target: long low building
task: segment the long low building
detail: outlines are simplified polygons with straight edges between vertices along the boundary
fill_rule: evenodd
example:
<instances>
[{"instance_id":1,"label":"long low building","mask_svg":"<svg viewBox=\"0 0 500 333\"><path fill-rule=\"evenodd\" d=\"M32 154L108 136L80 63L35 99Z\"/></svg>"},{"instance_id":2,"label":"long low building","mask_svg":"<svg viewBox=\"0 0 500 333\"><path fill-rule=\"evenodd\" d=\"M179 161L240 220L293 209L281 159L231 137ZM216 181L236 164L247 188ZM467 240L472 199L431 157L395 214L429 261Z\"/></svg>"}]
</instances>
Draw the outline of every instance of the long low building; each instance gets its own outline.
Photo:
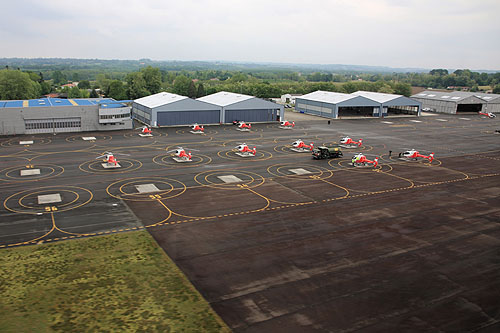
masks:
<instances>
[{"instance_id":1,"label":"long low building","mask_svg":"<svg viewBox=\"0 0 500 333\"><path fill-rule=\"evenodd\" d=\"M187 125L195 123L202 124L213 124L230 123L235 120L240 120L248 122L265 122L276 121L283 118L284 109L282 105L264 100L251 96L227 92L220 92L196 99L192 99L188 97L166 92L162 92L135 100L132 104L132 114L134 118L150 126L164 126Z\"/></svg>"},{"instance_id":2,"label":"long low building","mask_svg":"<svg viewBox=\"0 0 500 333\"><path fill-rule=\"evenodd\" d=\"M71 132L100 131L131 129L132 125L130 107L125 103L118 102L113 99L74 99L45 98L41 99L6 101L0 101L0 135L29 134Z\"/></svg>"},{"instance_id":3,"label":"long low building","mask_svg":"<svg viewBox=\"0 0 500 333\"><path fill-rule=\"evenodd\" d=\"M500 95L496 94L490 94L474 92L470 92L452 91L448 92L429 90L413 95L412 98L421 102L424 109L428 111L453 114L462 113L477 112L479 111L500 113Z\"/></svg>"},{"instance_id":4,"label":"long low building","mask_svg":"<svg viewBox=\"0 0 500 333\"><path fill-rule=\"evenodd\" d=\"M409 114L420 115L422 102L400 95L361 91L350 94L324 91L316 91L296 98L295 109L300 112L306 113L328 118L338 118L344 116L366 116L381 117L396 114Z\"/></svg>"}]
</instances>

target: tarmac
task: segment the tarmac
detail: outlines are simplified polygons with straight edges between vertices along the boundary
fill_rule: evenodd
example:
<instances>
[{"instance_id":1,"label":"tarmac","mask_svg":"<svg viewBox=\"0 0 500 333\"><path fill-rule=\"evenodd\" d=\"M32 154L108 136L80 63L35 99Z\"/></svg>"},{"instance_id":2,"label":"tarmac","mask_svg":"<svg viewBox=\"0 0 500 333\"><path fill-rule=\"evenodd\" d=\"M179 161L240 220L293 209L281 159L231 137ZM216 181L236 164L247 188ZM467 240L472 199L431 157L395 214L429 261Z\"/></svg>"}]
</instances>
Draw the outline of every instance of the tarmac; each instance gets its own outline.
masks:
<instances>
[{"instance_id":1,"label":"tarmac","mask_svg":"<svg viewBox=\"0 0 500 333\"><path fill-rule=\"evenodd\" d=\"M500 138L495 132L500 126L498 120L470 114L422 117L346 119L330 121L316 118L299 120L291 131L279 129L277 124L253 124L250 133L238 132L234 126L205 126L205 135L191 135L188 127L153 129L153 137L139 137L139 131L130 131L29 135L0 138L0 203L0 248L147 229L230 327L236 332L438 331L472 331L491 332L500 330ZM363 147L343 150L344 155L341 159L313 160L310 153L297 153L290 150L292 141L302 139L306 144L323 145L336 144L344 134L363 141ZM359 151L371 159L380 157L378 167L352 167L350 158ZM425 155L435 152L435 160L401 160L397 153L413 148ZM180 146L193 152L193 162L177 163L168 152ZM242 142L258 148L255 157L239 157L232 149ZM114 153L121 167L106 169L98 157L108 152ZM83 137L93 136L96 140L84 141ZM22 146L19 141L34 141Z\"/></svg>"}]
</instances>

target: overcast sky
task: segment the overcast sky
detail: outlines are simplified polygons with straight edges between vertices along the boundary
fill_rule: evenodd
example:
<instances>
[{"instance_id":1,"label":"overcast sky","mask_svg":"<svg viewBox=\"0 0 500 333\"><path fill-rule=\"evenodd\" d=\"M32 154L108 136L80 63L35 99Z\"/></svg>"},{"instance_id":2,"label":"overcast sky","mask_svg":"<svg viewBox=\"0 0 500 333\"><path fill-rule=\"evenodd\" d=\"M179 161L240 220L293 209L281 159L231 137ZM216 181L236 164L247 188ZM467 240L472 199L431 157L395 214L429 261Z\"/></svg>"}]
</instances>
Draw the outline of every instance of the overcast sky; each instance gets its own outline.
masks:
<instances>
[{"instance_id":1,"label":"overcast sky","mask_svg":"<svg viewBox=\"0 0 500 333\"><path fill-rule=\"evenodd\" d=\"M2 2L2 18L0 22L1 57L48 57L71 58L131 59L149 58L156 60L223 60L227 61L373 65L399 67L494 69L500 69L500 0L291 0L285 1L263 0L175 0L75 0L10 0Z\"/></svg>"}]
</instances>

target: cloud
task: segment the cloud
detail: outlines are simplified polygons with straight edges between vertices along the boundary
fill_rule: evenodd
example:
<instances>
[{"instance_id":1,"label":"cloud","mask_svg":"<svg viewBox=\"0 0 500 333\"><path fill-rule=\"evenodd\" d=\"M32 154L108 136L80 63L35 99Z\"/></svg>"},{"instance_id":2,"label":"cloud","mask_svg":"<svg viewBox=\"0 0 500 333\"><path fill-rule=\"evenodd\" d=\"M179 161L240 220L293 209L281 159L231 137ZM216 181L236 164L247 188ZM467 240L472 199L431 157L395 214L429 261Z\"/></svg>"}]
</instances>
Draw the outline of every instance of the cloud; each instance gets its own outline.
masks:
<instances>
[{"instance_id":1,"label":"cloud","mask_svg":"<svg viewBox=\"0 0 500 333\"><path fill-rule=\"evenodd\" d=\"M139 59L144 57L161 60L216 60L383 65L406 67L500 68L500 46L494 42L500 31L496 16L500 9L500 2L491 0L476 1L456 0L431 1L427 0L340 0L292 1L191 0L175 1L145 0L141 1L121 0L63 1L59 0L31 1L22 0L5 4L5 14L0 26L0 35L5 46L3 57L54 57Z\"/></svg>"}]
</instances>

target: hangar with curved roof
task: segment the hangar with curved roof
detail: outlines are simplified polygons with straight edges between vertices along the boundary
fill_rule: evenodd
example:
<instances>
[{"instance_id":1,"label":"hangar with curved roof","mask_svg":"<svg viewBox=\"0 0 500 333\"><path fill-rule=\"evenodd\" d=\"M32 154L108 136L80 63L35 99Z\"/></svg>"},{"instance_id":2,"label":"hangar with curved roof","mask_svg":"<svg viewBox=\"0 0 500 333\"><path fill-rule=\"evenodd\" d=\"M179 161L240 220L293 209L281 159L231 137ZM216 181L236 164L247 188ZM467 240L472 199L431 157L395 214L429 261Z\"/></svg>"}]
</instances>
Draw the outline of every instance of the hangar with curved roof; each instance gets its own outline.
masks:
<instances>
[{"instance_id":1,"label":"hangar with curved roof","mask_svg":"<svg viewBox=\"0 0 500 333\"><path fill-rule=\"evenodd\" d=\"M296 102L295 107L297 111L328 118L338 118L344 116L366 116L381 117L393 114L407 114L420 115L421 103L410 98L400 95L361 91L349 94L335 92L321 91L316 91L296 98Z\"/></svg>"}]
</instances>

